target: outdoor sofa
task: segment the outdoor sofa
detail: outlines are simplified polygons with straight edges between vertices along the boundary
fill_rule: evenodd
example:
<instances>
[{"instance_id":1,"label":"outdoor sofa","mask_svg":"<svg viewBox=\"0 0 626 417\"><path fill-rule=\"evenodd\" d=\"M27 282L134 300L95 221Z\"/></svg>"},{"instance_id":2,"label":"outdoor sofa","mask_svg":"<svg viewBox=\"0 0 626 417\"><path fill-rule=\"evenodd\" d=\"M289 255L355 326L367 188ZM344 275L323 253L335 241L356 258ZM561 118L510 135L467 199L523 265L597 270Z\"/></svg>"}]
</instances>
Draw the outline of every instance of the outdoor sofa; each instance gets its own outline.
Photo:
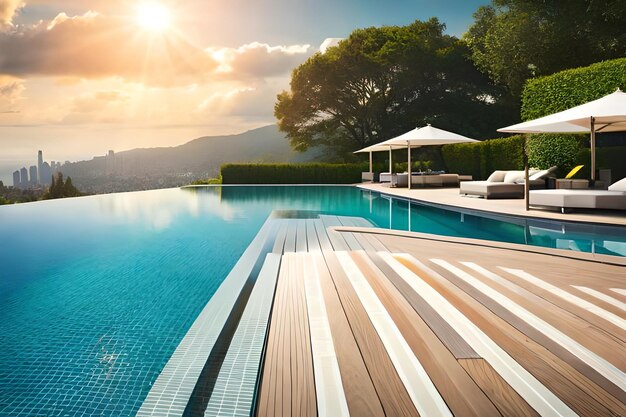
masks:
<instances>
[{"instance_id":1,"label":"outdoor sofa","mask_svg":"<svg viewBox=\"0 0 626 417\"><path fill-rule=\"evenodd\" d=\"M538 206L556 208L560 208L563 213L568 209L578 208L593 209L626 210L626 177L608 187L608 190L578 189L537 190L529 192L529 204L532 206Z\"/></svg>"},{"instance_id":2,"label":"outdoor sofa","mask_svg":"<svg viewBox=\"0 0 626 417\"><path fill-rule=\"evenodd\" d=\"M480 196L487 199L504 198L524 198L525 171L494 171L486 181L465 181L460 183L460 195L467 195ZM545 188L546 178L557 168L553 167L546 170L529 170L529 183L531 189Z\"/></svg>"}]
</instances>

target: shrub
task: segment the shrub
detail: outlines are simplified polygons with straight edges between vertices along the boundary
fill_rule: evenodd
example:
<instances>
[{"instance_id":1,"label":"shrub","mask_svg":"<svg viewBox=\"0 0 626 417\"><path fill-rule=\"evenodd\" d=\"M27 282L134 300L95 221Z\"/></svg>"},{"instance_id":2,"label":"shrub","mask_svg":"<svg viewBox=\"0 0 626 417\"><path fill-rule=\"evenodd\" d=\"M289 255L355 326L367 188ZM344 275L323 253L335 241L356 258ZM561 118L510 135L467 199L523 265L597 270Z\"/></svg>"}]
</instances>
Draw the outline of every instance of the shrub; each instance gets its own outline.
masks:
<instances>
[{"instance_id":1,"label":"shrub","mask_svg":"<svg viewBox=\"0 0 626 417\"><path fill-rule=\"evenodd\" d=\"M486 178L495 170L518 170L523 169L524 137L519 135L506 138L493 139L480 142L445 145L442 149L443 160L447 171L462 174L472 175L476 179L482 179Z\"/></svg>"},{"instance_id":2,"label":"shrub","mask_svg":"<svg viewBox=\"0 0 626 417\"><path fill-rule=\"evenodd\" d=\"M566 70L547 76L530 79L526 84L522 94L522 108L521 115L523 120L530 120L567 109L600 98L605 95L614 92L617 88L626 89L626 57L595 64L585 67Z\"/></svg>"},{"instance_id":3,"label":"shrub","mask_svg":"<svg viewBox=\"0 0 626 417\"><path fill-rule=\"evenodd\" d=\"M307 163L303 164L223 164L220 169L223 184L348 184L361 182L361 172L369 170L369 164L338 164L316 163Z\"/></svg>"},{"instance_id":4,"label":"shrub","mask_svg":"<svg viewBox=\"0 0 626 417\"><path fill-rule=\"evenodd\" d=\"M580 150L580 142L582 138L578 135L535 134L530 136L527 142L526 147L530 166L543 169L555 166L559 168L559 174L566 173L577 164L577 156Z\"/></svg>"},{"instance_id":5,"label":"shrub","mask_svg":"<svg viewBox=\"0 0 626 417\"><path fill-rule=\"evenodd\" d=\"M620 88L626 88L626 57L594 64L586 67L562 71L548 76L535 78L528 81L522 94L522 120L529 120L564 110L599 98ZM527 148L530 166L545 167L555 165L560 166L560 174L564 174L576 164L585 164L584 168L577 176L590 177L590 149L582 149L580 145L581 141L588 143L589 139L588 135L532 135L528 142ZM597 148L597 168L612 168L613 179L618 175L623 175L624 169L623 156L621 160L616 155L624 155L613 148Z\"/></svg>"}]
</instances>

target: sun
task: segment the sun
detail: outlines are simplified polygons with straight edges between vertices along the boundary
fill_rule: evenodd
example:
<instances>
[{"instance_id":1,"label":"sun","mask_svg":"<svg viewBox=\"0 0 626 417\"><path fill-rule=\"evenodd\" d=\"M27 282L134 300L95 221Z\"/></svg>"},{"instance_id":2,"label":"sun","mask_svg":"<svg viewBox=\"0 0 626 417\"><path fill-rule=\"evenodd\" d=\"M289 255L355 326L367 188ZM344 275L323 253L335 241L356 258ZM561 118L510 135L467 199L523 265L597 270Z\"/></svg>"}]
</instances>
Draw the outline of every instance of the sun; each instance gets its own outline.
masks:
<instances>
[{"instance_id":1,"label":"sun","mask_svg":"<svg viewBox=\"0 0 626 417\"><path fill-rule=\"evenodd\" d=\"M141 3L137 9L137 23L142 29L153 32L165 32L170 27L171 19L171 14L168 8L161 4L157 3Z\"/></svg>"}]
</instances>

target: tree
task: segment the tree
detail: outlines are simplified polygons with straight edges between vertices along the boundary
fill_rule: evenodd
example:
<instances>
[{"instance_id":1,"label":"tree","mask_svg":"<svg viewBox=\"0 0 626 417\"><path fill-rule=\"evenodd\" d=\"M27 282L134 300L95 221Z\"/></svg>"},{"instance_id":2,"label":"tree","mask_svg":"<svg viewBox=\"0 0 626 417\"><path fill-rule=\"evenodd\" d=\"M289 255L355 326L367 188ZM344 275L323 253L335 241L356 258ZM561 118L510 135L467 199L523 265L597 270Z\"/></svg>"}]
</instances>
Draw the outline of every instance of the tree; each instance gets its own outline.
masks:
<instances>
[{"instance_id":1,"label":"tree","mask_svg":"<svg viewBox=\"0 0 626 417\"><path fill-rule=\"evenodd\" d=\"M347 157L352 151L381 141L427 123L479 138L492 137L496 128L515 120L517 108L504 101L507 92L491 83L489 78L476 69L470 59L470 50L456 38L443 34L444 26L435 17L426 22L416 21L412 25L401 27L395 26L355 30L347 39L323 53L317 53L293 71L289 91L280 92L275 107L275 115L280 129L286 133L292 147L301 151L313 146L323 145L333 154Z\"/></svg>"},{"instance_id":2,"label":"tree","mask_svg":"<svg viewBox=\"0 0 626 417\"><path fill-rule=\"evenodd\" d=\"M53 176L51 184L47 192L44 194L43 199L54 199L70 197L75 197L83 195L77 188L73 186L72 181L70 176L64 182L63 174L59 172L59 173Z\"/></svg>"},{"instance_id":3,"label":"tree","mask_svg":"<svg viewBox=\"0 0 626 417\"><path fill-rule=\"evenodd\" d=\"M626 2L615 0L572 0L565 2L558 0L492 0L492 5L480 7L474 15L474 23L463 38L471 50L473 59L477 66L491 77L494 81L507 87L515 97L519 97L526 80L531 77L551 74L560 70L587 65L604 60L626 56Z\"/></svg>"}]
</instances>

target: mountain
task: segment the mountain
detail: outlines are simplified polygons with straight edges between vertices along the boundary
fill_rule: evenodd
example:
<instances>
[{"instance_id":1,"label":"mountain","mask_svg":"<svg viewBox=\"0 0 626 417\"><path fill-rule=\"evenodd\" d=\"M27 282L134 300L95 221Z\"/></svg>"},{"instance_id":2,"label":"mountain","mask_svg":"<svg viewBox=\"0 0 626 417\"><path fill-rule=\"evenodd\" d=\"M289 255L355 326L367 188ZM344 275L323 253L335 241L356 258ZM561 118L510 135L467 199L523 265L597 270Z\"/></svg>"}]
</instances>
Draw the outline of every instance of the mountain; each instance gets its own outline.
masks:
<instances>
[{"instance_id":1,"label":"mountain","mask_svg":"<svg viewBox=\"0 0 626 417\"><path fill-rule=\"evenodd\" d=\"M291 149L285 135L279 131L275 124L234 135L201 137L176 147L140 148L75 163L64 164L61 169L65 176L71 176L74 183L81 191L95 193L117 192L179 186L199 179L218 176L220 164L228 162L305 162L314 160L322 154L315 149L302 153L296 152Z\"/></svg>"}]
</instances>

